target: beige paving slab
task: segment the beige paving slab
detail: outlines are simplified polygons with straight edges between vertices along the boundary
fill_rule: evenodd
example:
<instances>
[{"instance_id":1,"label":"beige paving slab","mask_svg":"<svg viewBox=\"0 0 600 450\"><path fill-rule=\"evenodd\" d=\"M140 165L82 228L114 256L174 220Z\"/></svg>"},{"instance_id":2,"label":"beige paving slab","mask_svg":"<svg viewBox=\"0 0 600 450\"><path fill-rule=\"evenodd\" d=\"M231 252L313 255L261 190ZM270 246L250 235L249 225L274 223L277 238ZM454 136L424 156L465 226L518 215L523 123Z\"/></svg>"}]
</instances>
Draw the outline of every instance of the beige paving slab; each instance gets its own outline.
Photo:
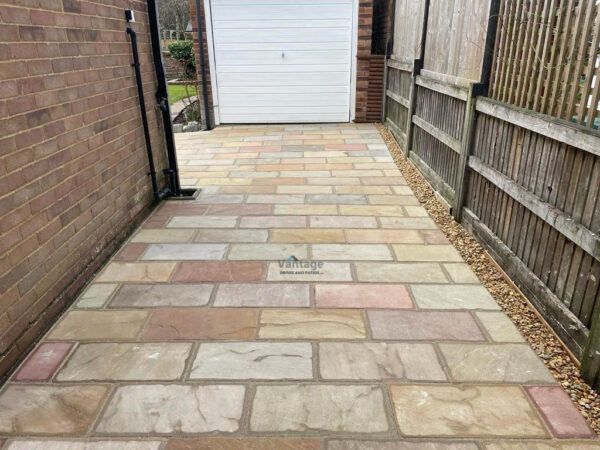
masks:
<instances>
[{"instance_id":1,"label":"beige paving slab","mask_svg":"<svg viewBox=\"0 0 600 450\"><path fill-rule=\"evenodd\" d=\"M115 291L119 285L111 283L94 283L89 286L79 298L76 304L76 308L101 308Z\"/></svg>"},{"instance_id":2,"label":"beige paving slab","mask_svg":"<svg viewBox=\"0 0 600 450\"><path fill-rule=\"evenodd\" d=\"M308 256L308 244L296 244L286 243L282 244L268 243L264 244L232 244L228 255L228 259L233 260L254 260L258 261L279 260L285 260L292 256L301 259L306 259Z\"/></svg>"},{"instance_id":3,"label":"beige paving slab","mask_svg":"<svg viewBox=\"0 0 600 450\"><path fill-rule=\"evenodd\" d=\"M410 283L448 283L448 279L443 272L440 265L435 263L390 263L368 262L356 262L355 265L358 281L365 282L382 282L387 283L391 282Z\"/></svg>"},{"instance_id":4,"label":"beige paving slab","mask_svg":"<svg viewBox=\"0 0 600 450\"><path fill-rule=\"evenodd\" d=\"M527 344L469 344L441 343L440 348L449 368L453 380L461 382L489 382L512 383L552 383L556 381L532 349Z\"/></svg>"},{"instance_id":5,"label":"beige paving slab","mask_svg":"<svg viewBox=\"0 0 600 450\"><path fill-rule=\"evenodd\" d=\"M150 434L181 433L197 433L218 431L225 432L233 432L239 429L245 390L244 386L232 385L198 385L194 384L178 385L151 384L153 385L124 385L117 388L96 427L97 433L146 433Z\"/></svg>"},{"instance_id":6,"label":"beige paving slab","mask_svg":"<svg viewBox=\"0 0 600 450\"><path fill-rule=\"evenodd\" d=\"M313 261L288 261L284 260L276 263L270 263L268 267L267 278L268 281L319 281L323 282L330 281L352 281L351 265L348 263Z\"/></svg>"},{"instance_id":7,"label":"beige paving slab","mask_svg":"<svg viewBox=\"0 0 600 450\"><path fill-rule=\"evenodd\" d=\"M168 281L172 272L175 270L176 262L134 262L130 263L112 262L106 266L102 272L95 280L99 282L164 282Z\"/></svg>"},{"instance_id":8,"label":"beige paving slab","mask_svg":"<svg viewBox=\"0 0 600 450\"><path fill-rule=\"evenodd\" d=\"M204 242L208 243L213 242L234 243L238 242L249 243L253 243L266 242L268 239L268 230L249 230L227 229L202 229L197 232L193 242ZM246 217L241 219L242 223Z\"/></svg>"},{"instance_id":9,"label":"beige paving slab","mask_svg":"<svg viewBox=\"0 0 600 450\"><path fill-rule=\"evenodd\" d=\"M403 206L391 205L340 205L340 214L348 216L355 215L380 216L398 216L402 217L407 215Z\"/></svg>"},{"instance_id":10,"label":"beige paving slab","mask_svg":"<svg viewBox=\"0 0 600 450\"><path fill-rule=\"evenodd\" d=\"M462 262L462 258L456 249L451 245L430 245L408 244L398 244L393 246L395 256L397 261L431 261L438 262L455 261Z\"/></svg>"},{"instance_id":11,"label":"beige paving slab","mask_svg":"<svg viewBox=\"0 0 600 450\"><path fill-rule=\"evenodd\" d=\"M440 437L484 437L503 436L515 438L546 437L548 434L538 414L527 400L521 388L517 386L433 385L393 385L390 389L400 433L405 436Z\"/></svg>"},{"instance_id":12,"label":"beige paving slab","mask_svg":"<svg viewBox=\"0 0 600 450\"><path fill-rule=\"evenodd\" d=\"M310 216L309 221L310 227L317 228L377 228L378 224L375 217L361 216L318 216Z\"/></svg>"},{"instance_id":13,"label":"beige paving slab","mask_svg":"<svg viewBox=\"0 0 600 450\"><path fill-rule=\"evenodd\" d=\"M432 219L423 217L379 217L378 219L381 224L382 229L383 228L410 229L438 229Z\"/></svg>"},{"instance_id":14,"label":"beige paving slab","mask_svg":"<svg viewBox=\"0 0 600 450\"><path fill-rule=\"evenodd\" d=\"M150 244L142 256L140 260L153 260L157 261L162 260L223 260L228 248L228 243L205 243L197 244L187 243L185 244Z\"/></svg>"},{"instance_id":15,"label":"beige paving slab","mask_svg":"<svg viewBox=\"0 0 600 450\"><path fill-rule=\"evenodd\" d=\"M293 283L230 283L226 284L221 284L218 288L214 303L214 306L232 307L241 307L245 306L250 307L306 307L310 306L310 288L309 284Z\"/></svg>"},{"instance_id":16,"label":"beige paving slab","mask_svg":"<svg viewBox=\"0 0 600 450\"><path fill-rule=\"evenodd\" d=\"M484 443L484 449L487 450L577 450L600 449L600 441L596 440L563 440L555 441L526 440L512 441L508 440L506 441L489 441Z\"/></svg>"},{"instance_id":17,"label":"beige paving slab","mask_svg":"<svg viewBox=\"0 0 600 450\"><path fill-rule=\"evenodd\" d=\"M379 244L314 244L311 246L313 258L319 260L340 260L344 261L365 260L385 261L394 260L387 245Z\"/></svg>"},{"instance_id":18,"label":"beige paving slab","mask_svg":"<svg viewBox=\"0 0 600 450\"><path fill-rule=\"evenodd\" d=\"M343 231L338 229L319 229L313 228L309 229L270 229L270 242L283 242L322 243L342 243L346 240Z\"/></svg>"},{"instance_id":19,"label":"beige paving slab","mask_svg":"<svg viewBox=\"0 0 600 450\"><path fill-rule=\"evenodd\" d=\"M262 342L228 342L226 343L202 343L199 348L190 373L190 379L216 379L239 380L253 379L274 380L297 380L313 378L312 355L312 347L310 343Z\"/></svg>"},{"instance_id":20,"label":"beige paving slab","mask_svg":"<svg viewBox=\"0 0 600 450\"><path fill-rule=\"evenodd\" d=\"M444 263L443 265L444 269L449 275L452 281L456 283L464 283L479 284L480 282L475 274L467 264L463 263Z\"/></svg>"},{"instance_id":21,"label":"beige paving slab","mask_svg":"<svg viewBox=\"0 0 600 450\"><path fill-rule=\"evenodd\" d=\"M278 194L328 194L333 193L332 186L323 186L301 185L284 185L282 186L277 186L276 190Z\"/></svg>"},{"instance_id":22,"label":"beige paving slab","mask_svg":"<svg viewBox=\"0 0 600 450\"><path fill-rule=\"evenodd\" d=\"M169 228L234 228L237 221L237 216L173 216L166 226Z\"/></svg>"},{"instance_id":23,"label":"beige paving slab","mask_svg":"<svg viewBox=\"0 0 600 450\"><path fill-rule=\"evenodd\" d=\"M277 215L337 215L338 213L337 205L274 205L274 214Z\"/></svg>"},{"instance_id":24,"label":"beige paving slab","mask_svg":"<svg viewBox=\"0 0 600 450\"><path fill-rule=\"evenodd\" d=\"M78 386L18 385L13 384L6 387L0 396L0 433L5 435L28 434L63 435L81 435L87 432L91 427L96 414L108 392L108 386L87 384Z\"/></svg>"},{"instance_id":25,"label":"beige paving slab","mask_svg":"<svg viewBox=\"0 0 600 450\"><path fill-rule=\"evenodd\" d=\"M478 311L475 314L493 341L498 342L524 342L524 339L510 319L509 319L503 311Z\"/></svg>"},{"instance_id":26,"label":"beige paving slab","mask_svg":"<svg viewBox=\"0 0 600 450\"><path fill-rule=\"evenodd\" d=\"M250 425L251 431L292 431L305 432L315 430L323 430L339 432L370 433L386 432L389 428L383 402L383 394L379 386L323 385L288 385L286 386L258 386L252 407Z\"/></svg>"},{"instance_id":27,"label":"beige paving slab","mask_svg":"<svg viewBox=\"0 0 600 450\"><path fill-rule=\"evenodd\" d=\"M55 340L108 340L112 339L119 340L132 340L138 335L147 318L149 313L145 311L92 311L77 310L67 312L50 332L46 339Z\"/></svg>"},{"instance_id":28,"label":"beige paving slab","mask_svg":"<svg viewBox=\"0 0 600 450\"><path fill-rule=\"evenodd\" d=\"M411 286L411 291L418 307L422 309L477 309L500 310L500 306L491 296L485 287L478 285L456 285L454 284L441 286L437 285L420 284Z\"/></svg>"},{"instance_id":29,"label":"beige paving slab","mask_svg":"<svg viewBox=\"0 0 600 450\"><path fill-rule=\"evenodd\" d=\"M240 228L298 228L307 226L307 218L303 216L293 215L291 216L253 216L243 217L240 222ZM268 230L261 230L259 231L266 233L268 237Z\"/></svg>"},{"instance_id":30,"label":"beige paving slab","mask_svg":"<svg viewBox=\"0 0 600 450\"><path fill-rule=\"evenodd\" d=\"M56 377L58 381L123 380L176 380L181 376L185 367L185 362L193 346L188 343L164 343L91 343L79 345Z\"/></svg>"},{"instance_id":31,"label":"beige paving slab","mask_svg":"<svg viewBox=\"0 0 600 450\"><path fill-rule=\"evenodd\" d=\"M258 337L268 339L361 339L366 337L366 331L362 315L356 310L284 310L270 309L261 312Z\"/></svg>"},{"instance_id":32,"label":"beige paving slab","mask_svg":"<svg viewBox=\"0 0 600 450\"><path fill-rule=\"evenodd\" d=\"M383 243L387 244L402 243L418 244L424 242L422 235L416 230L388 229L349 229L345 231L347 241L353 243Z\"/></svg>"},{"instance_id":33,"label":"beige paving slab","mask_svg":"<svg viewBox=\"0 0 600 450\"><path fill-rule=\"evenodd\" d=\"M205 283L201 284L193 283L187 283L183 284L128 284L122 285L109 304L110 308L128 308L177 307L205 306L209 301L213 288L212 284Z\"/></svg>"},{"instance_id":34,"label":"beige paving slab","mask_svg":"<svg viewBox=\"0 0 600 450\"><path fill-rule=\"evenodd\" d=\"M195 230L183 229L141 229L136 232L130 242L139 243L167 243L190 242L195 234Z\"/></svg>"},{"instance_id":35,"label":"beige paving slab","mask_svg":"<svg viewBox=\"0 0 600 450\"><path fill-rule=\"evenodd\" d=\"M24 440L20 439L10 441L7 445L6 449L11 450L37 450L41 448L48 450L159 450L163 442L159 440L131 440L111 439L113 440L96 439L92 441L88 441L81 439L77 440L35 439L28 439Z\"/></svg>"},{"instance_id":36,"label":"beige paving slab","mask_svg":"<svg viewBox=\"0 0 600 450\"><path fill-rule=\"evenodd\" d=\"M438 359L433 345L421 343L371 343L325 342L319 344L319 356L320 372L323 379L330 380L386 380L391 379L425 381L446 381L447 378Z\"/></svg>"}]
</instances>

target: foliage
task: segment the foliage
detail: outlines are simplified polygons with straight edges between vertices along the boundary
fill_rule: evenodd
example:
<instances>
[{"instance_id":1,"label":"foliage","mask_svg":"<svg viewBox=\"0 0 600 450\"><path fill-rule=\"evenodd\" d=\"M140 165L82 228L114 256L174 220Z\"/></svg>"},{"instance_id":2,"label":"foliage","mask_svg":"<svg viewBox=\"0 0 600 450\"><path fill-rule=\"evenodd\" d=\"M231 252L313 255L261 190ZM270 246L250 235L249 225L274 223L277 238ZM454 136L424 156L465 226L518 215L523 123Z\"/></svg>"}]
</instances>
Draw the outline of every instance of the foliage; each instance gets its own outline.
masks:
<instances>
[{"instance_id":1,"label":"foliage","mask_svg":"<svg viewBox=\"0 0 600 450\"><path fill-rule=\"evenodd\" d=\"M192 79L195 74L195 58L193 46L193 41L175 41L168 45L168 49L171 56L175 59L181 62L184 70L183 76L187 79Z\"/></svg>"},{"instance_id":2,"label":"foliage","mask_svg":"<svg viewBox=\"0 0 600 450\"><path fill-rule=\"evenodd\" d=\"M168 84L169 103L172 104L180 100L187 98L196 94L195 86Z\"/></svg>"},{"instance_id":3,"label":"foliage","mask_svg":"<svg viewBox=\"0 0 600 450\"><path fill-rule=\"evenodd\" d=\"M165 29L181 31L185 30L190 20L190 13L189 0L158 0L157 2L159 15L159 19L161 28Z\"/></svg>"}]
</instances>

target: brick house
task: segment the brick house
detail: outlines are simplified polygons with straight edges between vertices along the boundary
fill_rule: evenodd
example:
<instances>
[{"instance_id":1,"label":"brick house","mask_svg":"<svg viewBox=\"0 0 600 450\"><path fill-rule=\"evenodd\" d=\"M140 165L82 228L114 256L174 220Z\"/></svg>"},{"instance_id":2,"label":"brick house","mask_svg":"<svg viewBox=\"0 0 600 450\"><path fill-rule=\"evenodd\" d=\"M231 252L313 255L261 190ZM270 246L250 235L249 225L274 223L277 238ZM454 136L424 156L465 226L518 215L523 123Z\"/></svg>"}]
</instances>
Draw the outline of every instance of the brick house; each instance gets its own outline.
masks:
<instances>
[{"instance_id":1,"label":"brick house","mask_svg":"<svg viewBox=\"0 0 600 450\"><path fill-rule=\"evenodd\" d=\"M164 125L155 98L157 83L150 34L148 2L132 0L24 0L0 4L0 381L53 320L74 298L90 277L149 212L155 198L148 175L149 163L143 129L128 26L136 30L149 128L159 188L167 182L161 172L167 165ZM127 8L135 12L135 23L127 24L124 12Z\"/></svg>"},{"instance_id":2,"label":"brick house","mask_svg":"<svg viewBox=\"0 0 600 450\"><path fill-rule=\"evenodd\" d=\"M302 6L277 1L262 5L233 0L190 0L191 13L198 67L200 67L197 33L196 4L200 4L209 103L212 124L230 123L315 122L379 121L381 114L385 44L387 38L391 4L390 0L338 0L326 4L313 0L303 2Z\"/></svg>"}]
</instances>

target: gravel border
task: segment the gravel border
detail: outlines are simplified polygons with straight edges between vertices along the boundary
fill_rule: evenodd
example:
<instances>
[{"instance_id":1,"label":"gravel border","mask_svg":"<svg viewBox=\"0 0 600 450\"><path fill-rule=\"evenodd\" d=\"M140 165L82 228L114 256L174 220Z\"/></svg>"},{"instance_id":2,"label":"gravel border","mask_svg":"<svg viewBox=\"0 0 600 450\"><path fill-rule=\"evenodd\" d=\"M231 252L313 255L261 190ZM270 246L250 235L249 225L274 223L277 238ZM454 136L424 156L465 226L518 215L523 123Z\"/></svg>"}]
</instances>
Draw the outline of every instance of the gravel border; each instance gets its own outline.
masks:
<instances>
[{"instance_id":1,"label":"gravel border","mask_svg":"<svg viewBox=\"0 0 600 450\"><path fill-rule=\"evenodd\" d=\"M506 277L497 264L467 230L453 219L446 205L438 198L434 191L415 166L404 157L397 142L389 130L383 124L375 124L379 131L400 171L422 205L480 280L515 325L566 392L594 430L600 436L600 395L589 386L580 376L578 365L548 325L544 322L522 293Z\"/></svg>"}]
</instances>

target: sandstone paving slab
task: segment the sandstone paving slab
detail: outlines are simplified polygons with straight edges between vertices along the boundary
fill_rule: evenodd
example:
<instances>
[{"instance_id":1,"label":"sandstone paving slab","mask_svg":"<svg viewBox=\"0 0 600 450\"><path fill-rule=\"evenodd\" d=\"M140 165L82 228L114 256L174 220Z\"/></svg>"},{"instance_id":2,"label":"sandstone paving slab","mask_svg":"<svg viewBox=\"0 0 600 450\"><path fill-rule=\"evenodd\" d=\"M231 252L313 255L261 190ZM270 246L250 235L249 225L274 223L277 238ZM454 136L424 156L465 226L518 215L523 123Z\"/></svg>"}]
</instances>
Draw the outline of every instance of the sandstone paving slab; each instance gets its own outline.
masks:
<instances>
[{"instance_id":1,"label":"sandstone paving slab","mask_svg":"<svg viewBox=\"0 0 600 450\"><path fill-rule=\"evenodd\" d=\"M224 432L233 432L238 430L242 413L245 391L244 386L232 385L133 385L119 386L107 406L95 429L100 433L142 433L161 434L178 432L183 433L196 433L217 431Z\"/></svg>"},{"instance_id":2,"label":"sandstone paving slab","mask_svg":"<svg viewBox=\"0 0 600 450\"><path fill-rule=\"evenodd\" d=\"M311 194L306 197L306 203L311 204L367 204L367 200L364 195L348 194Z\"/></svg>"},{"instance_id":3,"label":"sandstone paving slab","mask_svg":"<svg viewBox=\"0 0 600 450\"><path fill-rule=\"evenodd\" d=\"M347 241L353 243L381 243L385 244L404 243L418 244L423 242L421 235L417 230L385 229L370 230L350 229L346 231Z\"/></svg>"},{"instance_id":4,"label":"sandstone paving slab","mask_svg":"<svg viewBox=\"0 0 600 450\"><path fill-rule=\"evenodd\" d=\"M177 380L181 375L185 367L185 362L191 350L191 344L187 343L92 343L79 345L55 378L59 381L114 380Z\"/></svg>"},{"instance_id":5,"label":"sandstone paving slab","mask_svg":"<svg viewBox=\"0 0 600 450\"><path fill-rule=\"evenodd\" d=\"M493 341L498 342L514 342L518 343L526 341L515 326L503 311L478 311L475 314Z\"/></svg>"},{"instance_id":6,"label":"sandstone paving slab","mask_svg":"<svg viewBox=\"0 0 600 450\"><path fill-rule=\"evenodd\" d=\"M315 439L285 438L222 438L204 437L199 439L172 439L168 441L167 450L322 450L321 440Z\"/></svg>"},{"instance_id":7,"label":"sandstone paving slab","mask_svg":"<svg viewBox=\"0 0 600 450\"><path fill-rule=\"evenodd\" d=\"M37 450L41 448L48 450L160 450L163 441L151 440L93 440L85 441L80 439L78 440L32 440L28 439L26 440L11 440L5 449L14 450Z\"/></svg>"},{"instance_id":8,"label":"sandstone paving slab","mask_svg":"<svg viewBox=\"0 0 600 450\"><path fill-rule=\"evenodd\" d=\"M190 373L190 379L226 379L230 380L243 379L253 379L276 380L281 379L296 380L313 378L312 357L312 348L310 343L260 342L226 342L224 343L204 343L200 345Z\"/></svg>"},{"instance_id":9,"label":"sandstone paving slab","mask_svg":"<svg viewBox=\"0 0 600 450\"><path fill-rule=\"evenodd\" d=\"M282 310L272 309L262 311L260 319L259 337L267 339L361 339L366 337L366 331L362 316L359 311L351 310Z\"/></svg>"},{"instance_id":10,"label":"sandstone paving slab","mask_svg":"<svg viewBox=\"0 0 600 450\"><path fill-rule=\"evenodd\" d=\"M393 263L371 262L356 262L355 264L358 281L363 282L400 283L448 283L448 279L442 270L440 265L436 263Z\"/></svg>"},{"instance_id":11,"label":"sandstone paving slab","mask_svg":"<svg viewBox=\"0 0 600 450\"><path fill-rule=\"evenodd\" d=\"M332 440L328 442L327 450L478 450L479 448L477 444L473 442L457 441L453 442L435 441L410 441L402 440L398 441L360 440Z\"/></svg>"},{"instance_id":12,"label":"sandstone paving slab","mask_svg":"<svg viewBox=\"0 0 600 450\"><path fill-rule=\"evenodd\" d=\"M468 265L463 263L444 263L442 265L444 269L449 275L451 280L456 283L471 284L479 284L480 282L478 278Z\"/></svg>"},{"instance_id":13,"label":"sandstone paving slab","mask_svg":"<svg viewBox=\"0 0 600 450\"><path fill-rule=\"evenodd\" d=\"M418 307L424 309L475 309L500 310L500 306L496 302L489 293L486 288L480 285L438 285L416 284L410 286L412 294Z\"/></svg>"},{"instance_id":14,"label":"sandstone paving slab","mask_svg":"<svg viewBox=\"0 0 600 450\"><path fill-rule=\"evenodd\" d=\"M274 215L300 215L304 216L309 215L338 215L338 209L337 205L275 205L274 210Z\"/></svg>"},{"instance_id":15,"label":"sandstone paving slab","mask_svg":"<svg viewBox=\"0 0 600 450\"><path fill-rule=\"evenodd\" d=\"M267 243L263 244L232 244L228 257L229 260L260 260L264 261L273 260L287 260L291 255L299 259L306 259L308 256L308 244L299 244L285 243L281 244Z\"/></svg>"},{"instance_id":16,"label":"sandstone paving slab","mask_svg":"<svg viewBox=\"0 0 600 450\"><path fill-rule=\"evenodd\" d=\"M344 231L337 229L312 229L272 229L270 233L271 242L302 243L341 243L345 242Z\"/></svg>"},{"instance_id":17,"label":"sandstone paving slab","mask_svg":"<svg viewBox=\"0 0 600 450\"><path fill-rule=\"evenodd\" d=\"M403 206L393 205L340 205L340 214L351 216L355 215L368 216L407 216Z\"/></svg>"},{"instance_id":18,"label":"sandstone paving slab","mask_svg":"<svg viewBox=\"0 0 600 450\"><path fill-rule=\"evenodd\" d=\"M99 282L164 282L168 281L172 272L175 270L176 262L160 262L144 262L128 263L112 262L108 264L102 272L95 280Z\"/></svg>"},{"instance_id":19,"label":"sandstone paving slab","mask_svg":"<svg viewBox=\"0 0 600 450\"><path fill-rule=\"evenodd\" d=\"M116 339L131 340L136 338L144 324L148 316L148 312L144 311L94 311L77 310L67 312L58 323L50 332L46 338L50 340L105 340Z\"/></svg>"},{"instance_id":20,"label":"sandstone paving slab","mask_svg":"<svg viewBox=\"0 0 600 450\"><path fill-rule=\"evenodd\" d=\"M598 439L592 440L551 440L524 440L488 441L484 442L483 445L485 450L577 450L600 449L600 442Z\"/></svg>"},{"instance_id":21,"label":"sandstone paving slab","mask_svg":"<svg viewBox=\"0 0 600 450\"><path fill-rule=\"evenodd\" d=\"M203 306L208 304L213 288L213 284L124 284L117 292L109 304L109 308L125 308L182 307Z\"/></svg>"},{"instance_id":22,"label":"sandstone paving slab","mask_svg":"<svg viewBox=\"0 0 600 450\"><path fill-rule=\"evenodd\" d=\"M142 339L149 340L205 339L221 339L225 340L244 339L250 339L254 337L257 323L257 311L250 309L198 309L190 308L180 309L174 308L155 310L152 315L142 334Z\"/></svg>"},{"instance_id":23,"label":"sandstone paving slab","mask_svg":"<svg viewBox=\"0 0 600 450\"><path fill-rule=\"evenodd\" d=\"M390 389L400 433L405 436L485 437L502 436L514 438L547 437L548 434L539 416L527 399L521 388L517 386L447 385L392 385Z\"/></svg>"},{"instance_id":24,"label":"sandstone paving slab","mask_svg":"<svg viewBox=\"0 0 600 450\"><path fill-rule=\"evenodd\" d=\"M251 230L229 229L203 229L198 231L194 239L194 242L222 242L226 243L241 242L266 242L268 238L268 230ZM244 217L242 221L248 218Z\"/></svg>"},{"instance_id":25,"label":"sandstone paving slab","mask_svg":"<svg viewBox=\"0 0 600 450\"><path fill-rule=\"evenodd\" d=\"M112 283L94 283L89 286L79 298L76 304L76 308L101 308L107 301L117 288L120 285Z\"/></svg>"},{"instance_id":26,"label":"sandstone paving slab","mask_svg":"<svg viewBox=\"0 0 600 450\"><path fill-rule=\"evenodd\" d=\"M446 381L447 378L438 359L433 345L422 343L370 343L326 342L319 344L319 365L322 378L328 380L384 380L391 379L425 381Z\"/></svg>"},{"instance_id":27,"label":"sandstone paving slab","mask_svg":"<svg viewBox=\"0 0 600 450\"><path fill-rule=\"evenodd\" d=\"M317 263L314 261L309 261L305 263L310 265L308 266L300 264L296 265L292 264L288 266L287 261L281 261L269 264L267 276L267 281L295 281L299 282L306 281L316 281L320 282L331 281L352 281L352 275L350 263L322 262L322 267L311 266L310 263Z\"/></svg>"},{"instance_id":28,"label":"sandstone paving slab","mask_svg":"<svg viewBox=\"0 0 600 450\"><path fill-rule=\"evenodd\" d=\"M252 408L249 427L253 431L292 431L303 432L321 430L340 432L373 433L388 431L389 427L383 402L383 394L379 386L325 385L286 385L282 386L257 386Z\"/></svg>"},{"instance_id":29,"label":"sandstone paving slab","mask_svg":"<svg viewBox=\"0 0 600 450\"><path fill-rule=\"evenodd\" d=\"M309 221L310 227L317 228L377 228L378 226L375 217L361 216L310 216Z\"/></svg>"},{"instance_id":30,"label":"sandstone paving slab","mask_svg":"<svg viewBox=\"0 0 600 450\"><path fill-rule=\"evenodd\" d=\"M261 262L239 261L224 262L218 261L194 262L187 261L179 263L177 270L173 275L172 282L180 282L184 283L193 282L221 282L244 281L259 281L264 278L265 270L265 265Z\"/></svg>"},{"instance_id":31,"label":"sandstone paving slab","mask_svg":"<svg viewBox=\"0 0 600 450\"><path fill-rule=\"evenodd\" d=\"M440 348L454 381L467 382L540 383L554 383L555 381L551 374L532 349L527 344L469 344L441 343Z\"/></svg>"},{"instance_id":32,"label":"sandstone paving slab","mask_svg":"<svg viewBox=\"0 0 600 450\"><path fill-rule=\"evenodd\" d=\"M249 194L247 200L248 203L280 204L303 204L305 201L305 196L302 194Z\"/></svg>"},{"instance_id":33,"label":"sandstone paving slab","mask_svg":"<svg viewBox=\"0 0 600 450\"><path fill-rule=\"evenodd\" d=\"M539 409L554 436L561 438L586 438L597 437L577 408L574 405L567 393L559 386L529 386L525 388L534 403Z\"/></svg>"},{"instance_id":34,"label":"sandstone paving slab","mask_svg":"<svg viewBox=\"0 0 600 450\"><path fill-rule=\"evenodd\" d=\"M461 262L462 258L456 249L451 245L429 245L407 244L392 245L397 261L429 261L444 262L448 261Z\"/></svg>"},{"instance_id":35,"label":"sandstone paving slab","mask_svg":"<svg viewBox=\"0 0 600 450\"><path fill-rule=\"evenodd\" d=\"M252 216L248 217L243 217L240 222L240 228L299 228L307 226L307 219L303 216ZM268 234L267 230L263 231Z\"/></svg>"},{"instance_id":36,"label":"sandstone paving slab","mask_svg":"<svg viewBox=\"0 0 600 450\"><path fill-rule=\"evenodd\" d=\"M311 246L313 258L319 260L340 260L344 261L363 260L373 260L386 261L393 260L390 250L386 245L380 244L315 244Z\"/></svg>"},{"instance_id":37,"label":"sandstone paving slab","mask_svg":"<svg viewBox=\"0 0 600 450\"><path fill-rule=\"evenodd\" d=\"M215 194L207 194L201 193L194 201L194 203L199 204L215 204L238 203L242 203L245 196L241 195Z\"/></svg>"},{"instance_id":38,"label":"sandstone paving slab","mask_svg":"<svg viewBox=\"0 0 600 450\"><path fill-rule=\"evenodd\" d=\"M228 248L228 244L224 243L214 244L197 244L188 243L184 244L151 244L141 258L143 260L222 260Z\"/></svg>"},{"instance_id":39,"label":"sandstone paving slab","mask_svg":"<svg viewBox=\"0 0 600 450\"><path fill-rule=\"evenodd\" d=\"M55 386L47 385L13 385L7 386L0 396L0 433L7 435L24 434L71 435L81 435L88 431L108 391L108 386L102 385Z\"/></svg>"},{"instance_id":40,"label":"sandstone paving slab","mask_svg":"<svg viewBox=\"0 0 600 450\"><path fill-rule=\"evenodd\" d=\"M469 312L459 311L422 311L400 310L369 310L367 314L373 338L377 339L408 340L447 340L470 341L484 341L485 337Z\"/></svg>"},{"instance_id":41,"label":"sandstone paving slab","mask_svg":"<svg viewBox=\"0 0 600 450\"><path fill-rule=\"evenodd\" d=\"M147 244L143 243L131 243L124 245L114 257L113 260L116 261L136 261L143 253L147 247Z\"/></svg>"},{"instance_id":42,"label":"sandstone paving slab","mask_svg":"<svg viewBox=\"0 0 600 450\"><path fill-rule=\"evenodd\" d=\"M419 205L419 202L411 192L409 195L381 195L377 194L373 195L368 195L368 200L369 204L378 205Z\"/></svg>"},{"instance_id":43,"label":"sandstone paving slab","mask_svg":"<svg viewBox=\"0 0 600 450\"><path fill-rule=\"evenodd\" d=\"M29 356L13 376L12 379L15 381L46 381L50 380L64 359L70 351L74 344L69 342L48 342L40 344Z\"/></svg>"},{"instance_id":44,"label":"sandstone paving slab","mask_svg":"<svg viewBox=\"0 0 600 450\"><path fill-rule=\"evenodd\" d=\"M411 229L436 229L437 227L434 221L428 217L424 218L416 217L380 217L379 220L381 224L382 228Z\"/></svg>"},{"instance_id":45,"label":"sandstone paving slab","mask_svg":"<svg viewBox=\"0 0 600 450\"><path fill-rule=\"evenodd\" d=\"M278 284L255 283L233 284L223 284L218 287L217 293L215 299L214 306L231 307L241 306L254 307L306 307L310 306L310 293L308 284L293 283L276 283Z\"/></svg>"},{"instance_id":46,"label":"sandstone paving slab","mask_svg":"<svg viewBox=\"0 0 600 450\"><path fill-rule=\"evenodd\" d=\"M344 308L397 309L414 308L413 303L409 292L406 286L402 284L375 284L358 283L354 284L317 284L315 287L315 303L317 307L324 308Z\"/></svg>"},{"instance_id":47,"label":"sandstone paving slab","mask_svg":"<svg viewBox=\"0 0 600 450\"><path fill-rule=\"evenodd\" d=\"M234 228L236 224L238 217L234 216L176 216L171 218L167 225L168 228Z\"/></svg>"},{"instance_id":48,"label":"sandstone paving slab","mask_svg":"<svg viewBox=\"0 0 600 450\"><path fill-rule=\"evenodd\" d=\"M210 205L206 214L209 216L260 216L273 213L273 206L265 204L217 204L215 205Z\"/></svg>"},{"instance_id":49,"label":"sandstone paving slab","mask_svg":"<svg viewBox=\"0 0 600 450\"><path fill-rule=\"evenodd\" d=\"M195 230L187 229L141 229L136 232L130 242L137 243L183 243L191 241L196 232Z\"/></svg>"}]
</instances>

